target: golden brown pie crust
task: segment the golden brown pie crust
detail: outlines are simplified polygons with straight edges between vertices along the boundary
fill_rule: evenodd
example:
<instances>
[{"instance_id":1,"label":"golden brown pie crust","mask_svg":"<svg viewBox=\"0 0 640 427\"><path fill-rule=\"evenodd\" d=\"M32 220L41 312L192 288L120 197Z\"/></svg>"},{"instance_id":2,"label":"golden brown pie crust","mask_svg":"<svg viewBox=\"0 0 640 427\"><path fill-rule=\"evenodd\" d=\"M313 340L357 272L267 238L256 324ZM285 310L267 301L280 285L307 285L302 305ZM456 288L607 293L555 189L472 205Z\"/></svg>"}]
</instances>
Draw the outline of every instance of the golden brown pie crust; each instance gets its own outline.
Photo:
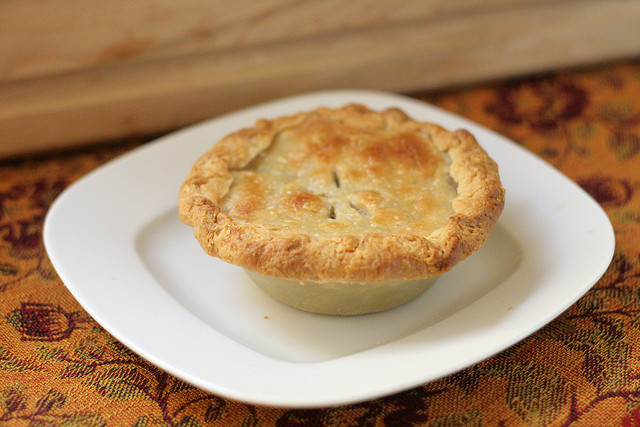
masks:
<instances>
[{"instance_id":1,"label":"golden brown pie crust","mask_svg":"<svg viewBox=\"0 0 640 427\"><path fill-rule=\"evenodd\" d=\"M450 132L437 125L414 121L396 107L378 113L360 105L351 104L337 109L321 108L271 120L260 120L253 126L228 135L215 145L196 162L180 190L179 209L181 221L194 228L195 236L206 253L228 262L265 275L304 281L357 283L420 279L444 273L481 246L494 226L504 206L504 194L497 167L468 131ZM440 182L449 181L454 193L448 207L434 206L428 190L434 180ZM262 170L266 165L283 164L273 172ZM432 210L440 212L426 224L424 219ZM405 206L402 211L394 210L394 201ZM396 181L401 184L387 188L387 183Z\"/></svg>"}]
</instances>

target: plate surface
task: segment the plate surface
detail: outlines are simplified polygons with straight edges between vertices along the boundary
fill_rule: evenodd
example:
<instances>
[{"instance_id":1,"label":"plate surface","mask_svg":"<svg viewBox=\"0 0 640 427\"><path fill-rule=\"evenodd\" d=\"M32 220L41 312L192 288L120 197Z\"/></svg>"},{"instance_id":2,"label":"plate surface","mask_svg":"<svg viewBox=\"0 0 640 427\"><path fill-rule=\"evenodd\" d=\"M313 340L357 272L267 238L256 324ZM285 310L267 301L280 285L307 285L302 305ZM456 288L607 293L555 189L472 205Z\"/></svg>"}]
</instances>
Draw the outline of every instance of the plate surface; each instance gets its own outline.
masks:
<instances>
[{"instance_id":1,"label":"plate surface","mask_svg":"<svg viewBox=\"0 0 640 427\"><path fill-rule=\"evenodd\" d=\"M508 347L544 326L578 299L602 276L614 253L614 234L606 214L584 191L552 167L509 140L478 125L421 102L393 94L367 91L335 91L307 94L261 105L214 119L164 137L108 163L70 186L54 203L45 219L44 241L52 262L67 287L96 321L128 347L159 367L207 391L242 401L274 406L307 407L352 403L401 391L447 375L484 359ZM439 123L448 129L467 128L498 164L507 196L504 212L484 247L443 276L418 300L384 313L344 318L304 313L271 300L249 281L242 270L204 255L189 228L177 218L177 193L192 164L219 138L260 118L270 118L322 106L337 107L349 102L359 102L375 109L398 106L415 119Z\"/></svg>"}]
</instances>

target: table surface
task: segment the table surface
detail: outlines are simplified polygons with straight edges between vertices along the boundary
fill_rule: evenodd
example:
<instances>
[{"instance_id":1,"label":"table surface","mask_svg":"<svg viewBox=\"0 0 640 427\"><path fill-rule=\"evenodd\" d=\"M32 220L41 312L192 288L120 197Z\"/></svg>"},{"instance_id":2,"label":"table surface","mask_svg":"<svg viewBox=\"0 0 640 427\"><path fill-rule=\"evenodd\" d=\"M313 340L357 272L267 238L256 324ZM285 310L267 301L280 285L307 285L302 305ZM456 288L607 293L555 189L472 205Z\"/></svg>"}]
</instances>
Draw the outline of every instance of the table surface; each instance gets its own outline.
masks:
<instances>
[{"instance_id":1,"label":"table surface","mask_svg":"<svg viewBox=\"0 0 640 427\"><path fill-rule=\"evenodd\" d=\"M616 251L609 269L588 293L549 325L503 352L455 374L396 395L343 407L306 409L272 408L246 404L206 393L175 378L136 356L101 328L72 297L49 262L42 241L43 219L52 201L66 187L96 167L145 142L135 141L65 153L0 163L0 425L215 425L449 425L640 425L640 59L563 72L412 95L466 117L499 132L543 158L585 189L605 209L615 229Z\"/></svg>"}]
</instances>

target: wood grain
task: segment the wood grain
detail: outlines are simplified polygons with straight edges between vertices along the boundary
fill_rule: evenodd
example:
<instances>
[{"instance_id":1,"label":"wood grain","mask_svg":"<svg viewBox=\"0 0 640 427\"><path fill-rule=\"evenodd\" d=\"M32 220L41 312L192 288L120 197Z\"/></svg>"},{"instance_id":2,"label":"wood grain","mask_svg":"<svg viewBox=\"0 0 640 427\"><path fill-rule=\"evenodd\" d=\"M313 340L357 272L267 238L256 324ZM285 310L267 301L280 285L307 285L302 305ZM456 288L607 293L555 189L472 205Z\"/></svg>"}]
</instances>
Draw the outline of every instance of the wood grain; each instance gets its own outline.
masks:
<instances>
[{"instance_id":1,"label":"wood grain","mask_svg":"<svg viewBox=\"0 0 640 427\"><path fill-rule=\"evenodd\" d=\"M439 19L490 10L516 7L520 4L526 4L526 0L461 0L453 2L444 0L414 0L381 2L369 0L317 0L313 1L251 0L230 1L220 0L162 0L158 1L140 0L133 2L126 0L64 0L43 0L28 2L21 0L6 0L0 3L0 78L4 81L27 78L82 69L106 64L169 58L178 56L225 51L358 31L367 31L373 28Z\"/></svg>"},{"instance_id":2,"label":"wood grain","mask_svg":"<svg viewBox=\"0 0 640 427\"><path fill-rule=\"evenodd\" d=\"M638 55L640 51L640 0L598 1L587 0L530 2L522 0L374 2L370 0L298 2L235 2L188 0L177 2L67 0L57 16L54 12L61 2L50 0L27 2L10 0L0 3L0 158L128 136L163 133L240 107L295 93L332 88L368 88L396 91L411 91L529 73ZM30 22L24 29L15 21ZM242 8L240 3L250 3L252 8Z\"/></svg>"}]
</instances>

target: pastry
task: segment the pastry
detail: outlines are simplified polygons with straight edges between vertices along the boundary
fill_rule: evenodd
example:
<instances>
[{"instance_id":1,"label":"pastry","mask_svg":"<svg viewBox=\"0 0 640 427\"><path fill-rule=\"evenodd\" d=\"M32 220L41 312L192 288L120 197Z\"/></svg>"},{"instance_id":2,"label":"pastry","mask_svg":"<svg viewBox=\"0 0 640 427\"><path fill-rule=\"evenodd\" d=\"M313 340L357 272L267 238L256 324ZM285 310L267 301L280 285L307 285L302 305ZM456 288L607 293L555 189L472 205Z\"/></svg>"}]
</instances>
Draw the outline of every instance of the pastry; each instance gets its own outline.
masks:
<instances>
[{"instance_id":1,"label":"pastry","mask_svg":"<svg viewBox=\"0 0 640 427\"><path fill-rule=\"evenodd\" d=\"M350 315L382 311L404 303L420 295L439 274L446 272L482 245L502 212L505 197L497 166L468 131L462 130L451 132L437 125L415 121L399 109L391 108L378 112L361 105L351 104L338 108L322 108L268 120L259 120L253 126L231 133L217 143L196 162L182 186L179 195L180 220L193 228L195 236L206 253L247 270L258 285L278 300L295 307L316 313Z\"/></svg>"}]
</instances>

